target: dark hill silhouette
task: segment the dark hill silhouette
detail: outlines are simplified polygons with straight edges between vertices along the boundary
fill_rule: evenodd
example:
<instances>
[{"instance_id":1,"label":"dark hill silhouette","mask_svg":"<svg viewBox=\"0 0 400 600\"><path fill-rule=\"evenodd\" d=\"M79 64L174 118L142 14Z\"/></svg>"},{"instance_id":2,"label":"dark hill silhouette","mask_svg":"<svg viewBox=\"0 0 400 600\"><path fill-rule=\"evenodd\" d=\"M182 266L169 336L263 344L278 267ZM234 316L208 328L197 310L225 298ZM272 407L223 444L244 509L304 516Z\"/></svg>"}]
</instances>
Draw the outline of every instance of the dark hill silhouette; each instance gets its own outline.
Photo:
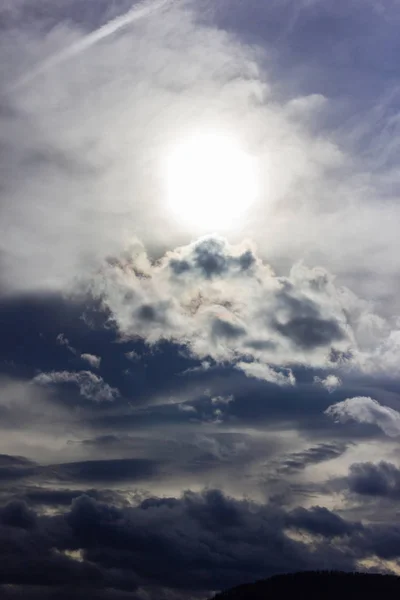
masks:
<instances>
[{"instance_id":1,"label":"dark hill silhouette","mask_svg":"<svg viewBox=\"0 0 400 600\"><path fill-rule=\"evenodd\" d=\"M314 571L272 576L273 577L250 584L245 584L217 594L212 600L279 600L285 598L296 598L329 600L366 599L378 594L377 598L400 598L400 576L364 573L349 573L336 571Z\"/></svg>"}]
</instances>

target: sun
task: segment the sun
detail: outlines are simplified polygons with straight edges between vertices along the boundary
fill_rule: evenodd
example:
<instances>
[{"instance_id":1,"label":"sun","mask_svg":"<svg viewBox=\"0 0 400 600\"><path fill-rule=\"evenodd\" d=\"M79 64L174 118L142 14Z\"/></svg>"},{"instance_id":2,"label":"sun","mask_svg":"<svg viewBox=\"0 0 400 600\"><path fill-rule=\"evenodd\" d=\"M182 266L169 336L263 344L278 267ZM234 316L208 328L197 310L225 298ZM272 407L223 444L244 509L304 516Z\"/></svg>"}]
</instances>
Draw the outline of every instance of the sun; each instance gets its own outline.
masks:
<instances>
[{"instance_id":1,"label":"sun","mask_svg":"<svg viewBox=\"0 0 400 600\"><path fill-rule=\"evenodd\" d=\"M174 216L182 223L192 229L203 231L219 231L232 228L244 215L257 196L257 176L254 159L242 149L238 141L233 137L216 133L197 134L182 141L168 151L165 173L167 203Z\"/></svg>"}]
</instances>

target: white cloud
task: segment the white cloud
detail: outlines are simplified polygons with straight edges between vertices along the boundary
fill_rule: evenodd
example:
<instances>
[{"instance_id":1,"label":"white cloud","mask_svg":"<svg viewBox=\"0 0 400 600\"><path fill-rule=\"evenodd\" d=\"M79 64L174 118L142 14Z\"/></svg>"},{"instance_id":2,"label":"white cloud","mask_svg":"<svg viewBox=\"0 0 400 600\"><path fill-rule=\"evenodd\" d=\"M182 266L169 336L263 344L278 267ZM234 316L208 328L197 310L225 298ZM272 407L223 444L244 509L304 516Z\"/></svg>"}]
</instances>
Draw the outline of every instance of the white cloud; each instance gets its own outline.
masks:
<instances>
[{"instance_id":1,"label":"white cloud","mask_svg":"<svg viewBox=\"0 0 400 600\"><path fill-rule=\"evenodd\" d=\"M69 341L65 336L63 333L57 334L56 341L58 345L65 346L72 354L76 355L77 354L77 350L73 347L71 345Z\"/></svg>"},{"instance_id":2,"label":"white cloud","mask_svg":"<svg viewBox=\"0 0 400 600\"><path fill-rule=\"evenodd\" d=\"M134 362L140 360L140 355L135 351L134 350L127 352L125 355L128 359Z\"/></svg>"},{"instance_id":3,"label":"white cloud","mask_svg":"<svg viewBox=\"0 0 400 600\"><path fill-rule=\"evenodd\" d=\"M197 412L195 407L189 404L184 403L180 403L179 405L178 403L178 410L180 410L182 412L188 412L195 413Z\"/></svg>"},{"instance_id":4,"label":"white cloud","mask_svg":"<svg viewBox=\"0 0 400 600\"><path fill-rule=\"evenodd\" d=\"M388 348L377 358L377 349L384 346L390 323L372 312L372 306L337 284L329 272L321 268L310 269L302 263L295 264L287 277L278 276L260 258L251 244L230 245L224 238L209 236L167 253L156 262L150 261L143 247L137 246L120 258L111 258L95 279L88 281L83 289L100 298L110 311L121 336L126 339L140 337L151 345L165 339L185 345L193 356L202 361L231 362L250 376L281 384L295 383L289 370L292 365L303 365L315 368L336 369L356 368L366 372L382 372L394 370L395 349ZM330 390L340 384L339 375L330 375L321 383Z\"/></svg>"},{"instance_id":5,"label":"white cloud","mask_svg":"<svg viewBox=\"0 0 400 600\"><path fill-rule=\"evenodd\" d=\"M341 386L342 382L340 378L335 375L331 374L326 376L327 377L323 379L317 376L314 379L315 384L320 385L326 389L330 392L334 391L336 389Z\"/></svg>"},{"instance_id":6,"label":"white cloud","mask_svg":"<svg viewBox=\"0 0 400 600\"><path fill-rule=\"evenodd\" d=\"M256 362L249 363L241 361L236 366L244 372L247 376L262 380L279 385L295 385L295 379L292 372L289 370L287 374L275 371L267 365Z\"/></svg>"},{"instance_id":7,"label":"white cloud","mask_svg":"<svg viewBox=\"0 0 400 600\"><path fill-rule=\"evenodd\" d=\"M212 398L211 399L212 404L217 405L227 405L234 401L234 397L233 395L230 395L226 396L216 396Z\"/></svg>"},{"instance_id":8,"label":"white cloud","mask_svg":"<svg viewBox=\"0 0 400 600\"><path fill-rule=\"evenodd\" d=\"M352 420L362 423L373 424L377 425L385 434L391 437L395 437L400 435L400 413L392 408L380 405L377 401L369 397L354 397L345 400L329 407L325 412L329 416L333 418L336 422L345 422Z\"/></svg>"},{"instance_id":9,"label":"white cloud","mask_svg":"<svg viewBox=\"0 0 400 600\"><path fill-rule=\"evenodd\" d=\"M78 386L80 395L85 398L98 402L106 402L114 400L119 394L118 390L110 386L100 377L88 371L71 372L65 371L41 373L33 378L33 383L46 386L60 384L73 384Z\"/></svg>"},{"instance_id":10,"label":"white cloud","mask_svg":"<svg viewBox=\"0 0 400 600\"><path fill-rule=\"evenodd\" d=\"M100 366L101 360L101 358L95 355L87 353L84 353L80 355L81 359L87 362L92 366L90 367L97 368L97 370Z\"/></svg>"},{"instance_id":11,"label":"white cloud","mask_svg":"<svg viewBox=\"0 0 400 600\"><path fill-rule=\"evenodd\" d=\"M48 32L37 24L3 35L0 49L7 57L12 47L12 58L5 67L2 101L13 109L1 128L3 189L1 246L7 271L7 289L57 288L72 285L75 276L97 267L106 256L118 254L139 236L152 256L195 237L199 230L185 230L165 206L165 191L160 176L163 159L169 147L193 131L222 129L235 132L243 145L259 162L262 175L260 201L231 233L234 242L247 234L258 243L261 255L288 264L301 256L316 256L336 271L349 273L365 262L366 248L385 231L385 248L398 245L393 206L376 208L363 201L377 189L361 178L355 158L346 156L335 139L313 129L314 117L322 107L327 110L331 102L319 95L282 97L281 88L270 83L261 51L247 46L221 29L203 24L202 3L190 2L144 16L138 23L126 21L125 26L94 46L97 37L72 24L71 19ZM362 195L364 226L353 228L360 218L358 198ZM380 267L389 266L379 255Z\"/></svg>"}]
</instances>

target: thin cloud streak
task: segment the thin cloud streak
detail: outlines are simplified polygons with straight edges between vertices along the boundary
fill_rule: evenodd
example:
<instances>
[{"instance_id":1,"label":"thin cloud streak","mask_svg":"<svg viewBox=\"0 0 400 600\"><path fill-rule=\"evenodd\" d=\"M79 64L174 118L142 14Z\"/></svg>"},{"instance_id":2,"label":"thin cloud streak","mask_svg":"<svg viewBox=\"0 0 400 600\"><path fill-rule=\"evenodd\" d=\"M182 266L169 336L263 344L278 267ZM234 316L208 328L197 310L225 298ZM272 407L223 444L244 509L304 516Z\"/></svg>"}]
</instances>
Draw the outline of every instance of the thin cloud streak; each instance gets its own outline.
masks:
<instances>
[{"instance_id":1,"label":"thin cloud streak","mask_svg":"<svg viewBox=\"0 0 400 600\"><path fill-rule=\"evenodd\" d=\"M86 36L82 39L72 44L54 56L45 61L35 69L20 80L14 85L14 89L18 89L30 83L39 76L49 70L59 66L65 61L77 56L91 47L121 30L125 27L134 23L141 19L149 17L154 13L172 6L178 0L144 0L127 12L111 20Z\"/></svg>"}]
</instances>

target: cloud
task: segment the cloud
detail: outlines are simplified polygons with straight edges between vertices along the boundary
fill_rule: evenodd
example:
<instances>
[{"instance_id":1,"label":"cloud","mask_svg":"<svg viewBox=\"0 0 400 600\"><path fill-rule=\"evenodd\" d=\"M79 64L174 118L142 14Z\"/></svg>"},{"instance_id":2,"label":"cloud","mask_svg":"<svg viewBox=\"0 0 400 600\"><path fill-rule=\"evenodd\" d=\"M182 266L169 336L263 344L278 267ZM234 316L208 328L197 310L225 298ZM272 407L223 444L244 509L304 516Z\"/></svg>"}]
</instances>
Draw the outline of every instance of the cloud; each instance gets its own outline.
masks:
<instances>
[{"instance_id":1,"label":"cloud","mask_svg":"<svg viewBox=\"0 0 400 600\"><path fill-rule=\"evenodd\" d=\"M56 340L59 345L64 346L73 354L76 355L77 353L76 349L72 347L68 339L68 338L65 337L63 333L59 333L61 334L58 334Z\"/></svg>"},{"instance_id":2,"label":"cloud","mask_svg":"<svg viewBox=\"0 0 400 600\"><path fill-rule=\"evenodd\" d=\"M340 378L335 375L330 374L326 378L322 379L319 377L314 377L314 382L328 390L328 392L332 392L336 389L341 386L342 382L341 382Z\"/></svg>"},{"instance_id":3,"label":"cloud","mask_svg":"<svg viewBox=\"0 0 400 600\"><path fill-rule=\"evenodd\" d=\"M262 380L279 385L294 385L295 379L290 369L287 375L284 373L278 372L266 365L261 364L258 362L250 362L250 363L241 361L236 364L237 368L241 369L247 376Z\"/></svg>"},{"instance_id":4,"label":"cloud","mask_svg":"<svg viewBox=\"0 0 400 600\"><path fill-rule=\"evenodd\" d=\"M328 538L333 538L350 534L356 530L361 530L362 526L360 524L348 522L339 516L333 513L325 507L316 506L309 509L302 508L298 508L289 513L287 520L288 526L305 530L313 534L321 535Z\"/></svg>"},{"instance_id":5,"label":"cloud","mask_svg":"<svg viewBox=\"0 0 400 600\"><path fill-rule=\"evenodd\" d=\"M5 53L12 47L12 58L4 67L2 104L9 117L1 132L4 199L2 206L2 262L7 271L2 283L4 290L61 289L74 287L75 276L98 268L106 256L122 253L137 238L141 238L152 258L203 233L196 225L188 232L168 210L162 175L163 158L171 146L200 130L235 131L240 142L260 165L262 197L232 233L234 241L249 236L257 243L262 257L286 266L305 256L347 277L357 287L369 287L357 275L357 270L392 271L397 266L387 259L386 248L397 248L395 203L379 202L386 193L380 169L366 168L359 152L351 152L348 142L350 126L328 133L323 116L337 111L335 101L313 91L302 93L302 74L297 82L292 73L303 73L302 56L285 68L279 63L280 81L276 83L267 39L263 48L246 43L247 13L261 10L257 3L238 21L243 26L233 34L212 22L213 11L202 2L176 3L156 13L157 2L124 13L129 3L119 3L120 15L110 25L105 3L91 3L83 14L64 1L55 6L41 0L36 11L26 2L3 33L2 48ZM333 322L310 322L306 315L290 324L290 333L303 343L302 331L308 327L316 341L324 342L325 336L340 335ZM198 254L188 266L210 275L225 266L214 254ZM262 9L262 23L273 23L267 17L277 9L269 5ZM362 202L364 228L353 228ZM235 258L238 271L251 259L252 254ZM175 270L188 268L184 260L177 258ZM375 252L370 252L372 240L384 245ZM141 13L141 21L134 23L134 15ZM285 10L298 11L291 2ZM363 258L368 254L371 260L367 266ZM52 223L51 232L45 225L45 220ZM362 124L354 123L355 134Z\"/></svg>"},{"instance_id":6,"label":"cloud","mask_svg":"<svg viewBox=\"0 0 400 600\"><path fill-rule=\"evenodd\" d=\"M157 473L157 464L153 461L143 459L133 458L131 459L98 460L82 461L74 463L64 463L60 465L51 465L49 470L55 473L58 478L67 480L73 482L81 481L86 482L110 482L131 481L149 479Z\"/></svg>"},{"instance_id":7,"label":"cloud","mask_svg":"<svg viewBox=\"0 0 400 600\"><path fill-rule=\"evenodd\" d=\"M385 461L382 461L376 464L370 462L362 463L355 463L350 466L349 473L345 481L350 492L364 496L387 498L397 500L400 496L400 469L393 464Z\"/></svg>"},{"instance_id":8,"label":"cloud","mask_svg":"<svg viewBox=\"0 0 400 600\"><path fill-rule=\"evenodd\" d=\"M67 482L71 485L84 484L89 486L94 483L103 484L107 483L112 484L126 482L142 481L155 478L159 470L160 462L155 460L135 458L117 458L119 459L87 460L72 462L65 462L58 464L41 465L32 461L24 465L16 464L5 466L0 466L0 483L5 484L14 482L22 485L27 482L40 484L46 481L59 482Z\"/></svg>"},{"instance_id":9,"label":"cloud","mask_svg":"<svg viewBox=\"0 0 400 600\"><path fill-rule=\"evenodd\" d=\"M81 359L89 363L91 367L98 369L100 367L101 359L101 358L95 355L87 353L84 353L80 355Z\"/></svg>"},{"instance_id":10,"label":"cloud","mask_svg":"<svg viewBox=\"0 0 400 600\"><path fill-rule=\"evenodd\" d=\"M295 265L286 277L276 275L268 264L262 261L251 244L230 245L223 237L208 236L168 252L156 262L151 261L143 247L137 246L128 254L110 259L96 278L87 284L91 294L101 299L122 337L126 339L140 337L152 346L163 340L186 346L192 357L202 361L230 362L250 376L281 384L294 383L294 376L287 369L299 365L322 369L351 367L367 373L392 371L396 348L384 348L389 323L374 313L370 305L347 290L336 285L332 276L322 268L308 268L302 263ZM340 376L331 374L320 381L325 388L331 391L340 385Z\"/></svg>"},{"instance_id":11,"label":"cloud","mask_svg":"<svg viewBox=\"0 0 400 600\"><path fill-rule=\"evenodd\" d=\"M150 17L152 13L172 4L174 0L144 0L124 14L118 16L106 23L102 25L96 30L87 35L82 39L72 44L68 47L45 61L26 77L19 81L17 85L23 87L47 71L55 68L72 58L78 56L108 37L116 33L121 29L145 17Z\"/></svg>"},{"instance_id":12,"label":"cloud","mask_svg":"<svg viewBox=\"0 0 400 600\"><path fill-rule=\"evenodd\" d=\"M322 443L302 451L293 453L282 460L278 471L285 472L294 472L301 471L311 465L319 464L330 460L334 460L342 455L347 449L347 444L339 443Z\"/></svg>"},{"instance_id":13,"label":"cloud","mask_svg":"<svg viewBox=\"0 0 400 600\"><path fill-rule=\"evenodd\" d=\"M268 103L270 85L262 78L255 51L223 31L200 22L201 8L177 2L157 13L155 2L136 8L94 32L88 24L78 26L69 15L52 28L37 14L30 24L16 21L12 30L1 39L4 51L11 46L16 50L4 73L2 101L13 113L2 130L1 144L7 149L2 165L4 196L1 211L4 226L2 240L2 261L8 272L2 284L9 290L62 289L73 287L76 275L95 270L107 256L124 250L139 235L153 255L159 248L189 237L165 206L165 190L161 175L163 159L172 144L203 128L228 130L241 124L239 136L252 153L268 163L268 152L262 140L261 130L267 131L276 151L275 196L280 197L300 179L318 176L326 167L336 163L340 154L333 143L293 126L285 108ZM198 255L198 269L219 269L218 264L207 263L207 255ZM52 224L51 232L45 228L43 214ZM30 192L31 202L25 201L27 186ZM100 73L104 65L108 74L105 79ZM136 13L141 13L141 21L134 23ZM298 167L290 157L302 159ZM255 122L262 128L256 135ZM95 22L100 16L93 10Z\"/></svg>"},{"instance_id":14,"label":"cloud","mask_svg":"<svg viewBox=\"0 0 400 600\"><path fill-rule=\"evenodd\" d=\"M149 497L136 506L124 509L83 496L74 500L70 509L61 516L50 516L26 522L29 527L17 554L9 553L9 569L1 569L0 578L1 583L48 585L53 586L66 582L69 576L73 582L79 575L88 587L113 587L121 590L134 591L139 581L156 586L181 590L182 595L191 591L207 592L270 574L323 563L316 554L285 536L283 529L287 520L284 513L276 508L237 501L225 496L219 490L208 490L202 493L187 492L180 497ZM76 565L68 559L66 553L79 548L83 559ZM4 531L7 544L13 544L19 524ZM351 564L351 558L332 551L337 564ZM32 541L38 537L42 540L40 550L33 550ZM283 550L277 558L276 543ZM328 510L324 520L333 519ZM152 574L150 583L147 575L149 568ZM37 567L34 580L33 569L34 563ZM46 568L51 571L51 579L46 572ZM72 571L76 566L77 574Z\"/></svg>"},{"instance_id":15,"label":"cloud","mask_svg":"<svg viewBox=\"0 0 400 600\"><path fill-rule=\"evenodd\" d=\"M39 515L22 502L13 502L1 509L0 519L8 524L2 531L6 561L0 571L0 582L19 586L42 585L48 590L67 582L79 581L87 590L111 588L134 592L139 584L150 598L159 598L161 589L176 593L178 598L186 598L196 593L209 594L211 590L218 590L278 573L321 568L328 563L331 568L353 570L358 561L373 555L383 558L399 557L398 531L385 525L368 525L345 519L324 507L298 508L286 511L275 504L265 504L233 499L216 488L197 493L187 491L179 496L148 496L132 506L119 506L84 495L73 500L71 507L59 514ZM300 541L292 535L301 531L312 536L312 542ZM79 548L80 560L70 559ZM34 541L41 539L40 548Z\"/></svg>"},{"instance_id":16,"label":"cloud","mask_svg":"<svg viewBox=\"0 0 400 600\"><path fill-rule=\"evenodd\" d=\"M97 402L104 402L113 401L119 395L119 391L105 383L103 379L89 371L70 372L66 371L42 373L34 377L33 383L46 386L61 384L75 384L79 389L80 395L85 398Z\"/></svg>"},{"instance_id":17,"label":"cloud","mask_svg":"<svg viewBox=\"0 0 400 600\"><path fill-rule=\"evenodd\" d=\"M183 411L181 412L195 413L197 412L195 407L189 404L184 403L182 404L178 404L178 410Z\"/></svg>"},{"instance_id":18,"label":"cloud","mask_svg":"<svg viewBox=\"0 0 400 600\"><path fill-rule=\"evenodd\" d=\"M233 395L228 395L230 396L216 396L212 398L211 399L212 404L217 405L228 405L235 400Z\"/></svg>"},{"instance_id":19,"label":"cloud","mask_svg":"<svg viewBox=\"0 0 400 600\"><path fill-rule=\"evenodd\" d=\"M345 422L353 420L360 423L373 424L380 428L387 436L394 437L400 435L400 413L389 407L383 406L373 399L369 397L354 397L345 400L329 407L324 413L333 418L337 422Z\"/></svg>"},{"instance_id":20,"label":"cloud","mask_svg":"<svg viewBox=\"0 0 400 600\"><path fill-rule=\"evenodd\" d=\"M398 95L386 73L397 74L398 15L391 5L379 14L372 0L360 12L358 0L337 7L333 2L210 2L206 0L144 3L66 0L17 0L0 7L0 50L3 56L0 81L0 320L4 330L0 344L0 372L13 376L0 379L0 595L47 598L78 597L198 600L221 588L281 572L322 567L352 569L369 561L398 561L400 535L395 523L400 478L393 449L400 427L397 411L400 338L399 304ZM238 222L228 209L220 230L184 218L167 203L166 156L202 135L232 137L256 168L259 195ZM215 170L229 171L222 151ZM334 422L355 421L360 426L338 427ZM194 201L188 189L186 209Z\"/></svg>"}]
</instances>

